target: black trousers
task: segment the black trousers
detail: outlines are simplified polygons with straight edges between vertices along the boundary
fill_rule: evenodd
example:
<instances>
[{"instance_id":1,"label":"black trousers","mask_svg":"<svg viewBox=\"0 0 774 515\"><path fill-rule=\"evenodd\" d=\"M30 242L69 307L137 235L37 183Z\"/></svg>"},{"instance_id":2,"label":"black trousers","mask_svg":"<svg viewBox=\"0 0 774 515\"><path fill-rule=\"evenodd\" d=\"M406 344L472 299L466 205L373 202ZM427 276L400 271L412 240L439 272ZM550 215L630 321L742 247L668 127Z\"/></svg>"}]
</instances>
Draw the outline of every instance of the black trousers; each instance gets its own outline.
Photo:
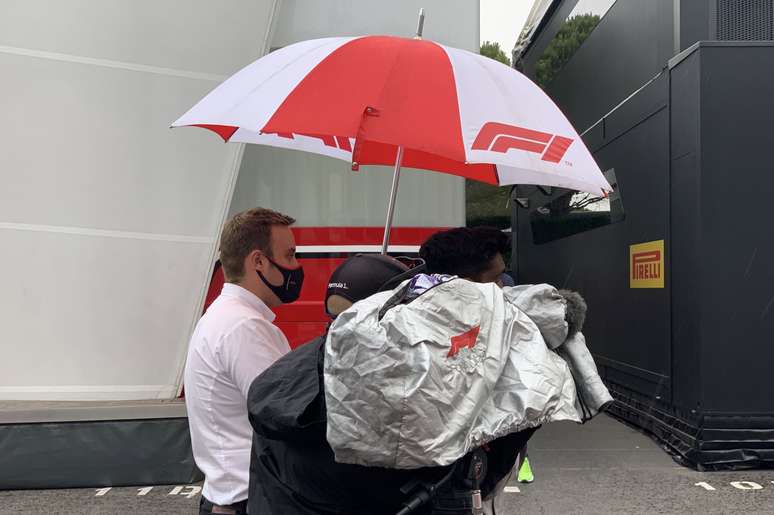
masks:
<instances>
[{"instance_id":1,"label":"black trousers","mask_svg":"<svg viewBox=\"0 0 774 515\"><path fill-rule=\"evenodd\" d=\"M221 514L238 515L247 515L247 500L242 501L226 506L217 506L203 496L200 499L199 515L217 515Z\"/></svg>"}]
</instances>

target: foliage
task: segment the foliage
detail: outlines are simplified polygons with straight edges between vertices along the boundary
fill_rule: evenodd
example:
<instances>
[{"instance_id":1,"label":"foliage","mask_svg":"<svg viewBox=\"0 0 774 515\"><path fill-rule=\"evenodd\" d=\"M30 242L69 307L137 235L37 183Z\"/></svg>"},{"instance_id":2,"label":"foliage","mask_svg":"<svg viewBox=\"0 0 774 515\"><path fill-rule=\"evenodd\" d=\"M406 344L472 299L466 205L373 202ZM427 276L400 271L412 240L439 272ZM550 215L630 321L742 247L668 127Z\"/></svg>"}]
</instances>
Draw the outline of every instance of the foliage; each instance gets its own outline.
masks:
<instances>
[{"instance_id":1,"label":"foliage","mask_svg":"<svg viewBox=\"0 0 774 515\"><path fill-rule=\"evenodd\" d=\"M583 14L568 18L536 64L536 83L545 89L588 37L600 21L600 15ZM507 206L510 187L497 187L473 181L466 181L466 193L467 225L488 225L504 228L511 227L511 206ZM558 225L553 231L572 229L558 227L567 223L564 218L574 211L576 216L584 212L584 217L574 219L573 223L589 224L593 226L599 225L606 215L609 219L609 214L588 211L588 206L603 199L587 197L578 197L573 200L573 194L557 196L550 204L550 211L564 215L555 220L547 220L542 223ZM484 41L480 49L480 54L510 65L510 61L497 42Z\"/></svg>"},{"instance_id":2,"label":"foliage","mask_svg":"<svg viewBox=\"0 0 774 515\"><path fill-rule=\"evenodd\" d=\"M484 41L480 48L480 54L482 55L498 61L509 66L510 66L510 59L506 54L500 47L499 43L497 42Z\"/></svg>"},{"instance_id":3,"label":"foliage","mask_svg":"<svg viewBox=\"0 0 774 515\"><path fill-rule=\"evenodd\" d=\"M587 38L600 21L600 15L582 14L568 19L562 26L555 37L547 47L536 64L536 82L544 89L546 88Z\"/></svg>"},{"instance_id":4,"label":"foliage","mask_svg":"<svg viewBox=\"0 0 774 515\"><path fill-rule=\"evenodd\" d=\"M503 229L511 226L510 204L507 208L510 187L499 187L468 180L466 184L466 226L484 225L496 227Z\"/></svg>"}]
</instances>

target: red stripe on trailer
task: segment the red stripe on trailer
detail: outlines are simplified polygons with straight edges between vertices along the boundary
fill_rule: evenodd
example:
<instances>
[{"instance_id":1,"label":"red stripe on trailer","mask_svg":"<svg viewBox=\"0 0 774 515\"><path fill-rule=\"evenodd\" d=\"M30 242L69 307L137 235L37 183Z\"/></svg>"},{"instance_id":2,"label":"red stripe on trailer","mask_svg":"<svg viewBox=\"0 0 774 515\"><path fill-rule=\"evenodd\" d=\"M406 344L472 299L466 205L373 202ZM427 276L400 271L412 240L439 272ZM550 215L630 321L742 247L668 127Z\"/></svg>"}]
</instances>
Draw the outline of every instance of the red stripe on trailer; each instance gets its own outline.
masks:
<instances>
[{"instance_id":1,"label":"red stripe on trailer","mask_svg":"<svg viewBox=\"0 0 774 515\"><path fill-rule=\"evenodd\" d=\"M329 320L324 309L324 300L328 279L337 266L345 260L351 246L381 245L384 229L380 227L292 227L298 247L309 246L325 246L331 257L320 257L317 252L314 257L305 258L302 251L297 257L305 269L305 280L299 301L273 309L277 315L276 323L285 334L292 348L307 342L323 333ZM392 227L390 245L419 246L430 236L436 232L445 229L440 227ZM205 311L221 292L224 281L223 271L218 262L214 270L205 301Z\"/></svg>"},{"instance_id":2,"label":"red stripe on trailer","mask_svg":"<svg viewBox=\"0 0 774 515\"><path fill-rule=\"evenodd\" d=\"M292 230L295 237L297 246L329 246L334 247L338 245L381 245L384 227L303 227L293 226ZM393 227L390 234L390 245L420 245L434 233L446 229L443 227ZM336 252L332 248L331 252Z\"/></svg>"}]
</instances>

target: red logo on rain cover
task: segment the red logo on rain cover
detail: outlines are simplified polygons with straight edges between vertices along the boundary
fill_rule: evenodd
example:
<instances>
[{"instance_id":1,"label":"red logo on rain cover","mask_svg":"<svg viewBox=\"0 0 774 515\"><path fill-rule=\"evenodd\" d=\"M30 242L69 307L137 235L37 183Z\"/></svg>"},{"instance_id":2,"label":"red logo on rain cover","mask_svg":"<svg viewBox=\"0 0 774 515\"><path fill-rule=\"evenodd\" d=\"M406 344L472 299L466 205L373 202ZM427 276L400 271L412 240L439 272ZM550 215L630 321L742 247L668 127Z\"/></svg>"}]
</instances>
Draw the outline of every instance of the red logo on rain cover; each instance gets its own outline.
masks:
<instances>
[{"instance_id":1,"label":"red logo on rain cover","mask_svg":"<svg viewBox=\"0 0 774 515\"><path fill-rule=\"evenodd\" d=\"M494 122L487 122L481 129L474 142L472 148L476 150L483 150L504 153L511 149L517 149L542 155L541 159L548 162L559 163L574 140L566 137L510 125Z\"/></svg>"},{"instance_id":2,"label":"red logo on rain cover","mask_svg":"<svg viewBox=\"0 0 774 515\"><path fill-rule=\"evenodd\" d=\"M463 348L468 348L472 349L475 345L480 330L480 326L477 326L464 333L451 338L451 347L447 356L448 357L453 357Z\"/></svg>"}]
</instances>

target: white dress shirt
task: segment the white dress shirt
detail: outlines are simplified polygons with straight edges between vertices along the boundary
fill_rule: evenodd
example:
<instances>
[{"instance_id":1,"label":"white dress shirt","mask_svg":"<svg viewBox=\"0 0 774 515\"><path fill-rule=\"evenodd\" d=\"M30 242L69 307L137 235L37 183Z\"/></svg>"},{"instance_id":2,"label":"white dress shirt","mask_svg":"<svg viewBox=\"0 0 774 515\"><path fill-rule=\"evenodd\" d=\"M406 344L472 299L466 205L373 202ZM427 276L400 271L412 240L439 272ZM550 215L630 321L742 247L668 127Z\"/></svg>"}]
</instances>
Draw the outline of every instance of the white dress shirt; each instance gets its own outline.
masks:
<instances>
[{"instance_id":1,"label":"white dress shirt","mask_svg":"<svg viewBox=\"0 0 774 515\"><path fill-rule=\"evenodd\" d=\"M214 504L225 505L244 500L248 497L249 469L252 438L252 429L249 423L246 404L248 391L252 381L275 361L290 350L286 337L273 323L275 315L257 296L236 284L226 283L221 293L198 322L190 342L184 378L185 394L193 452L196 463L205 476L202 494Z\"/></svg>"}]
</instances>

